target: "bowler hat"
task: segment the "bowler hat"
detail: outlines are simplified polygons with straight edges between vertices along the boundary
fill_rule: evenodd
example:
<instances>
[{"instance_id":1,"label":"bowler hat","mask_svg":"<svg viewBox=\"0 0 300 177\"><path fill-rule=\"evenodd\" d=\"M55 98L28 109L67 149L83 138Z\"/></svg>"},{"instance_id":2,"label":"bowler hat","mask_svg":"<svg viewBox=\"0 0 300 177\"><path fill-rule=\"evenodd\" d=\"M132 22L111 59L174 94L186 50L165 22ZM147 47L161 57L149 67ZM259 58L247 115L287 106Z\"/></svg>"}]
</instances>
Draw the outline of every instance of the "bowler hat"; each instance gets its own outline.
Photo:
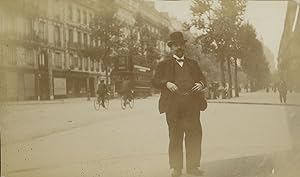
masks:
<instances>
[{"instance_id":1,"label":"bowler hat","mask_svg":"<svg viewBox=\"0 0 300 177\"><path fill-rule=\"evenodd\" d=\"M182 32L177 31L170 34L170 39L167 43L167 46L172 47L170 46L174 43L184 43L188 40L184 39L183 34Z\"/></svg>"}]
</instances>

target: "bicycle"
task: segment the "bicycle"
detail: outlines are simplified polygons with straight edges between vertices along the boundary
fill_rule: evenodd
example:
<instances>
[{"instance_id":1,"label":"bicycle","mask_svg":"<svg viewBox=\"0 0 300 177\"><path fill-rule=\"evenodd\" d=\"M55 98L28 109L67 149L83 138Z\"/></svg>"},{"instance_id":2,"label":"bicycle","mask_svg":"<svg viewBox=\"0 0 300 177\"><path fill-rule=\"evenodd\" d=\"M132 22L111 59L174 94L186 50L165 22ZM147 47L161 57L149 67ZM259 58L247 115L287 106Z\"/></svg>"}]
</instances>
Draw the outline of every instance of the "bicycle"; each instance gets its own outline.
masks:
<instances>
[{"instance_id":1,"label":"bicycle","mask_svg":"<svg viewBox=\"0 0 300 177\"><path fill-rule=\"evenodd\" d=\"M98 95L95 99L94 102L94 106L95 110L99 110L101 106L106 109L108 109L109 105L109 94L105 94L104 99L104 104L102 104L102 101L100 97Z\"/></svg>"},{"instance_id":2,"label":"bicycle","mask_svg":"<svg viewBox=\"0 0 300 177\"><path fill-rule=\"evenodd\" d=\"M131 109L134 107L134 100L133 91L131 91L131 93L127 98L125 102L125 97L123 94L121 97L121 107L123 110L126 109L126 108L128 104Z\"/></svg>"}]
</instances>

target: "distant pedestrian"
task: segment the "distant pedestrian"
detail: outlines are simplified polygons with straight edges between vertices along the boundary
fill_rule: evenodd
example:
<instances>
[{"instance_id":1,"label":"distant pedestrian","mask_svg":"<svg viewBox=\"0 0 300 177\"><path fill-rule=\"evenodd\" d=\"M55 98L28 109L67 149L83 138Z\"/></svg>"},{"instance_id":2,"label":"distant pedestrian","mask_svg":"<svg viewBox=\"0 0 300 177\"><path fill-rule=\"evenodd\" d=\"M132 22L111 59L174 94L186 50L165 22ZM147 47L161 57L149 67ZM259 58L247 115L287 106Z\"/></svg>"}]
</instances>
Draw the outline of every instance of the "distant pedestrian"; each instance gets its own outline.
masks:
<instances>
[{"instance_id":1,"label":"distant pedestrian","mask_svg":"<svg viewBox=\"0 0 300 177\"><path fill-rule=\"evenodd\" d=\"M278 83L277 82L273 84L273 92L276 93L278 85Z\"/></svg>"},{"instance_id":2,"label":"distant pedestrian","mask_svg":"<svg viewBox=\"0 0 300 177\"><path fill-rule=\"evenodd\" d=\"M104 108L105 95L106 97L107 91L107 87L105 83L104 84L104 80L101 80L99 85L98 83L98 88L97 92L98 96L97 96L99 104L101 100L101 104Z\"/></svg>"},{"instance_id":3,"label":"distant pedestrian","mask_svg":"<svg viewBox=\"0 0 300 177\"><path fill-rule=\"evenodd\" d=\"M248 89L249 87L248 83L247 83L244 88L245 92L248 92L250 90Z\"/></svg>"},{"instance_id":4,"label":"distant pedestrian","mask_svg":"<svg viewBox=\"0 0 300 177\"><path fill-rule=\"evenodd\" d=\"M266 92L269 93L269 86L267 84L266 88Z\"/></svg>"},{"instance_id":5,"label":"distant pedestrian","mask_svg":"<svg viewBox=\"0 0 300 177\"><path fill-rule=\"evenodd\" d=\"M124 106L126 106L127 100L130 101L133 99L133 84L132 80L130 80L128 76L122 81L121 90L120 88L120 93L124 98Z\"/></svg>"},{"instance_id":6,"label":"distant pedestrian","mask_svg":"<svg viewBox=\"0 0 300 177\"><path fill-rule=\"evenodd\" d=\"M286 103L287 99L286 97L287 95L287 89L288 91L286 84L284 80L283 79L278 83L277 87L278 85L278 90L281 104L282 102L285 103Z\"/></svg>"}]
</instances>

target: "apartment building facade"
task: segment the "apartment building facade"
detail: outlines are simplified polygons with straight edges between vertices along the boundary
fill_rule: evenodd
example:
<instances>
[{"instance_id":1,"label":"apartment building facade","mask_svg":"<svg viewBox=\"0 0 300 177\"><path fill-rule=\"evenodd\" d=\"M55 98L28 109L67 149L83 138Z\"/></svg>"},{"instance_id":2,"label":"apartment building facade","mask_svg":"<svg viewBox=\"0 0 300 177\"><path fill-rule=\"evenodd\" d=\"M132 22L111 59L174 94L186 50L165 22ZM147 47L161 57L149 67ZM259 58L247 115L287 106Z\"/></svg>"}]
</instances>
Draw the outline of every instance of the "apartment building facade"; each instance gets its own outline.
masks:
<instances>
[{"instance_id":1,"label":"apartment building facade","mask_svg":"<svg viewBox=\"0 0 300 177\"><path fill-rule=\"evenodd\" d=\"M289 1L287 7L285 22L278 55L278 68L282 79L286 80L288 88L293 90L300 91L300 85L298 79L300 72L300 50L299 52L300 44L300 14L299 10L300 8L300 4L294 1Z\"/></svg>"},{"instance_id":2,"label":"apartment building facade","mask_svg":"<svg viewBox=\"0 0 300 177\"><path fill-rule=\"evenodd\" d=\"M97 10L97 1L93 0L34 0L30 1L22 0L15 0L19 2L1 2L0 9L0 93L5 96L7 100L45 100L70 97L81 97L86 96L88 92L93 96L97 87L98 82L105 79L105 70L104 65L101 60L94 60L82 54L83 49L96 45L96 41L91 38L91 31L89 25ZM153 5L150 5L142 0L117 0L118 7L118 15L120 19L130 25L134 25L134 17L137 12L141 12L147 21L147 25L151 31L159 33L162 26L171 27L167 15L156 11ZM167 49L165 41L157 41L157 49L163 54ZM116 87L113 79L109 77L109 84L112 90ZM146 70L143 66L136 65L137 69ZM109 67L109 76L113 69Z\"/></svg>"},{"instance_id":3,"label":"apartment building facade","mask_svg":"<svg viewBox=\"0 0 300 177\"><path fill-rule=\"evenodd\" d=\"M28 5L27 10L22 10L22 4L29 3L22 0L18 3L3 3L0 8L0 29L1 41L0 45L1 89L3 94L9 100L44 99L51 99L65 97L75 97L86 96L89 89L91 94L95 94L95 89L99 79L103 79L104 75L104 68L102 63L83 56L80 50L95 44L91 39L90 34L89 23L95 13L95 2L87 0L53 0L39 0L33 1Z\"/></svg>"}]
</instances>

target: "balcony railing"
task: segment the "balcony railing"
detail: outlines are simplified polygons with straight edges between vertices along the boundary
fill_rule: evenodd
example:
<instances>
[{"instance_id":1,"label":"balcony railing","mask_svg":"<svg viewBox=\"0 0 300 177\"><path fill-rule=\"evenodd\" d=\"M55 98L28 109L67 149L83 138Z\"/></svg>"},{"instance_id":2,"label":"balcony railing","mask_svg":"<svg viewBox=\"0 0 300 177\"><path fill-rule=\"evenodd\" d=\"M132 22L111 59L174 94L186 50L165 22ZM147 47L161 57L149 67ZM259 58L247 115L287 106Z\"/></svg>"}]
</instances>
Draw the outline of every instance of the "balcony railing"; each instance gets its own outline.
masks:
<instances>
[{"instance_id":1,"label":"balcony railing","mask_svg":"<svg viewBox=\"0 0 300 177\"><path fill-rule=\"evenodd\" d=\"M75 42L68 42L68 47L71 48L81 49L83 46L81 43Z\"/></svg>"}]
</instances>

